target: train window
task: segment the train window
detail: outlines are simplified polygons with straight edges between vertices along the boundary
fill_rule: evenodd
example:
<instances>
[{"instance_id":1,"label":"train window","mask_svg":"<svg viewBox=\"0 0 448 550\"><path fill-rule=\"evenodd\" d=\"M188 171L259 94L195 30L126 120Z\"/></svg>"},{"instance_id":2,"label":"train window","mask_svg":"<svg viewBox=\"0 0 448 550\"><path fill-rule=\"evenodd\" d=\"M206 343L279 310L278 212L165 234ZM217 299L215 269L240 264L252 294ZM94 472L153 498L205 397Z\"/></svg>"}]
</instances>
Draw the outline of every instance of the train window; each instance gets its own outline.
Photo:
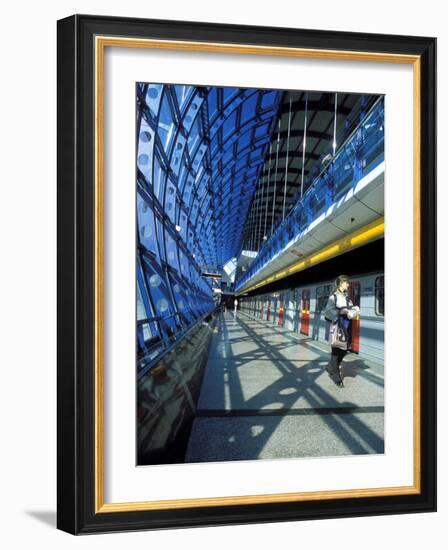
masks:
<instances>
[{"instance_id":1,"label":"train window","mask_svg":"<svg viewBox=\"0 0 448 550\"><path fill-rule=\"evenodd\" d=\"M350 284L349 292L349 296L352 301L354 306L360 306L360 282L358 281L351 281Z\"/></svg>"},{"instance_id":2,"label":"train window","mask_svg":"<svg viewBox=\"0 0 448 550\"><path fill-rule=\"evenodd\" d=\"M323 285L316 288L316 311L317 313L321 312L325 309L327 302L332 290L332 285Z\"/></svg>"},{"instance_id":3,"label":"train window","mask_svg":"<svg viewBox=\"0 0 448 550\"><path fill-rule=\"evenodd\" d=\"M375 278L375 311L376 315L380 316L384 316L384 276L380 276Z\"/></svg>"}]
</instances>

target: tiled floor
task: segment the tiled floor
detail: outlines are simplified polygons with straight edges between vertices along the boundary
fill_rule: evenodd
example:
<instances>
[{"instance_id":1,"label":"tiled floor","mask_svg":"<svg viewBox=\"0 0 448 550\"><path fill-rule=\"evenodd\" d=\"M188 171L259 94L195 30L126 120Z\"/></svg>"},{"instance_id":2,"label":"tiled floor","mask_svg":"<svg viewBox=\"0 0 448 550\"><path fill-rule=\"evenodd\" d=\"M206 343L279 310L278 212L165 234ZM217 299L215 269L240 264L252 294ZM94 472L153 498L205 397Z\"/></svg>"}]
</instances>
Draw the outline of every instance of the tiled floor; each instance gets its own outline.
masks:
<instances>
[{"instance_id":1,"label":"tiled floor","mask_svg":"<svg viewBox=\"0 0 448 550\"><path fill-rule=\"evenodd\" d=\"M329 358L329 351L326 345L301 336L288 334L265 322L256 320L239 311L235 317L233 313L221 314L211 345L197 410L186 455L186 462L192 462L326 456L379 453L384 453L384 383L383 366L350 353L344 361L344 389L336 387L326 374L325 367Z\"/></svg>"}]
</instances>

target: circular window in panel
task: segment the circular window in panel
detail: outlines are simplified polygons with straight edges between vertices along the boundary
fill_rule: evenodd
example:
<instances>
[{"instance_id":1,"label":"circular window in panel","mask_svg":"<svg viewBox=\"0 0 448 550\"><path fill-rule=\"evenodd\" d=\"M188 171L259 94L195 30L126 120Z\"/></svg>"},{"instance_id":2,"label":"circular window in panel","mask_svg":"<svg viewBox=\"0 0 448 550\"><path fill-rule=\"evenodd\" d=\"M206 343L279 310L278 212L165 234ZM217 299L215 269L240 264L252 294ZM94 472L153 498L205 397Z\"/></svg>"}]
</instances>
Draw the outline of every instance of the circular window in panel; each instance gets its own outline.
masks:
<instances>
[{"instance_id":1,"label":"circular window in panel","mask_svg":"<svg viewBox=\"0 0 448 550\"><path fill-rule=\"evenodd\" d=\"M159 94L159 90L158 89L154 87L150 87L147 92L147 96L152 99L156 99L157 98Z\"/></svg>"},{"instance_id":2,"label":"circular window in panel","mask_svg":"<svg viewBox=\"0 0 448 550\"><path fill-rule=\"evenodd\" d=\"M140 137L141 141L146 142L146 143L151 141L152 137L149 131L144 131L140 133Z\"/></svg>"},{"instance_id":3,"label":"circular window in panel","mask_svg":"<svg viewBox=\"0 0 448 550\"><path fill-rule=\"evenodd\" d=\"M162 298L157 303L157 307L160 312L162 312L162 313L167 311L169 306L168 302L166 299Z\"/></svg>"},{"instance_id":4,"label":"circular window in panel","mask_svg":"<svg viewBox=\"0 0 448 550\"><path fill-rule=\"evenodd\" d=\"M138 158L138 162L141 166L145 166L149 164L149 156L146 154L140 154Z\"/></svg>"},{"instance_id":5,"label":"circular window in panel","mask_svg":"<svg viewBox=\"0 0 448 550\"><path fill-rule=\"evenodd\" d=\"M151 287L155 288L159 287L162 281L161 277L159 275L155 274L150 277L149 282Z\"/></svg>"}]
</instances>

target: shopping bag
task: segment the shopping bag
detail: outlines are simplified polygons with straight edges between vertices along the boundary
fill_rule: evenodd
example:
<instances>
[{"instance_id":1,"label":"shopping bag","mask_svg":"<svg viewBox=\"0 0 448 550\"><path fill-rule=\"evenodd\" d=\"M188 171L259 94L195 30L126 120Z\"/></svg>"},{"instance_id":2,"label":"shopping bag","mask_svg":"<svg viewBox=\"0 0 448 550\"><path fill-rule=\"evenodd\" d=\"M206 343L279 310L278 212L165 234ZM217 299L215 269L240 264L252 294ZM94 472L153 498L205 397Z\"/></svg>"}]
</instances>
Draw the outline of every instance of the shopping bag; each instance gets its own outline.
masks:
<instances>
[{"instance_id":1,"label":"shopping bag","mask_svg":"<svg viewBox=\"0 0 448 550\"><path fill-rule=\"evenodd\" d=\"M335 321L331 322L330 326L329 335L329 343L331 347L335 347L344 350L348 350L348 332L343 323L341 318L339 316Z\"/></svg>"}]
</instances>

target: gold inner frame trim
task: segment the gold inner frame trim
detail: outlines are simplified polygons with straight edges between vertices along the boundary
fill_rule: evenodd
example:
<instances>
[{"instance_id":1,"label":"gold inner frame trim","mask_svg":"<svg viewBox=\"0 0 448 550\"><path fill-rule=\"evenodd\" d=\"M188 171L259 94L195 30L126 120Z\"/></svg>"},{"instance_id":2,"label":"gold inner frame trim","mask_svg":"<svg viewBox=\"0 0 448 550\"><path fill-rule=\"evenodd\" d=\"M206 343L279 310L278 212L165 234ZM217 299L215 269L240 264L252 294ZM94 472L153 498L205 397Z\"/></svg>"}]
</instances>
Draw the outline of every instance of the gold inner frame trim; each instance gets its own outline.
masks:
<instances>
[{"instance_id":1,"label":"gold inner frame trim","mask_svg":"<svg viewBox=\"0 0 448 550\"><path fill-rule=\"evenodd\" d=\"M94 44L95 74L95 234L95 323L95 365L95 405L95 461L94 465L95 483L95 513L121 512L268 503L292 502L419 494L421 490L421 458L420 454L421 434L420 416L421 402L420 371L420 293L421 245L420 182L421 148L420 128L421 124L421 61L419 56L411 55L333 50L312 49L204 42L129 38L110 36L96 36ZM105 503L104 498L104 56L106 47L138 48L217 53L231 53L247 55L281 56L318 59L377 62L413 64L413 147L414 249L413 282L414 316L413 379L414 384L413 435L414 480L412 486L390 487L292 493L286 493L152 501L113 503Z\"/></svg>"}]
</instances>

